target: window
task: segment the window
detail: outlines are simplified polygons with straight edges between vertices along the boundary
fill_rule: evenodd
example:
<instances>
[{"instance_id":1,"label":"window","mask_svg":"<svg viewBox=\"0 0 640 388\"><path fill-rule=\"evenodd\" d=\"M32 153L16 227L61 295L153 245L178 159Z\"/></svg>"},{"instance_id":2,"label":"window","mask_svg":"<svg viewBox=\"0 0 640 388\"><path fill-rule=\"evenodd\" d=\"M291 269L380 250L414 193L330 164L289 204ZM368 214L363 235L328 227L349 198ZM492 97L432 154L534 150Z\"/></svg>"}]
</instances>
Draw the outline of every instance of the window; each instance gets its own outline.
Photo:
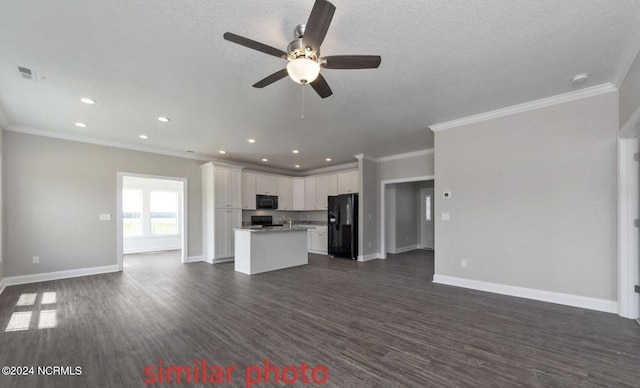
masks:
<instances>
[{"instance_id":1,"label":"window","mask_svg":"<svg viewBox=\"0 0 640 388\"><path fill-rule=\"evenodd\" d=\"M426 221L430 221L432 220L431 207L431 195L426 195L425 200L425 219Z\"/></svg>"},{"instance_id":2,"label":"window","mask_svg":"<svg viewBox=\"0 0 640 388\"><path fill-rule=\"evenodd\" d=\"M142 190L125 189L123 192L123 237L140 236L143 234L142 216L143 207L142 194Z\"/></svg>"},{"instance_id":3,"label":"window","mask_svg":"<svg viewBox=\"0 0 640 388\"><path fill-rule=\"evenodd\" d=\"M178 196L176 192L152 191L150 193L150 208L151 234L158 234L162 235L169 234L178 234Z\"/></svg>"}]
</instances>

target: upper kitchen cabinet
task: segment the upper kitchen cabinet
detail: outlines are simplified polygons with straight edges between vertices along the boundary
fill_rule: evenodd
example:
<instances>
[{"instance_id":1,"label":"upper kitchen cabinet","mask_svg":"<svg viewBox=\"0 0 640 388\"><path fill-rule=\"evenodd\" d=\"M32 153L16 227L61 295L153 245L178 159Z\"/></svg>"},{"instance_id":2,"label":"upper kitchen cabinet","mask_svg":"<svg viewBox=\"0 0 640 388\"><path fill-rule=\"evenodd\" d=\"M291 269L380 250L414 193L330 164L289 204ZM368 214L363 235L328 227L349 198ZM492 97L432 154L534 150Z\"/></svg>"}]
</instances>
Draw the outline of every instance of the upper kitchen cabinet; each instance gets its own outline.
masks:
<instances>
[{"instance_id":1,"label":"upper kitchen cabinet","mask_svg":"<svg viewBox=\"0 0 640 388\"><path fill-rule=\"evenodd\" d=\"M291 177L281 176L277 176L276 180L277 182L277 188L276 192L278 197L278 210L293 210L293 181Z\"/></svg>"},{"instance_id":2,"label":"upper kitchen cabinet","mask_svg":"<svg viewBox=\"0 0 640 388\"><path fill-rule=\"evenodd\" d=\"M256 174L256 194L265 195L277 195L277 177L274 175L260 174Z\"/></svg>"},{"instance_id":3,"label":"upper kitchen cabinet","mask_svg":"<svg viewBox=\"0 0 640 388\"><path fill-rule=\"evenodd\" d=\"M337 175L337 194L344 194L357 193L359 189L358 170L352 170L350 171L339 172Z\"/></svg>"},{"instance_id":4,"label":"upper kitchen cabinet","mask_svg":"<svg viewBox=\"0 0 640 388\"><path fill-rule=\"evenodd\" d=\"M308 177L304 178L304 210L316 210L316 178L313 176Z\"/></svg>"},{"instance_id":5,"label":"upper kitchen cabinet","mask_svg":"<svg viewBox=\"0 0 640 388\"><path fill-rule=\"evenodd\" d=\"M203 178L203 185L208 182L209 186L203 186L203 191L206 197L212 196L213 202L215 208L233 208L240 209L242 205L242 178L241 171L242 167L238 166L209 163L202 166Z\"/></svg>"},{"instance_id":6,"label":"upper kitchen cabinet","mask_svg":"<svg viewBox=\"0 0 640 388\"><path fill-rule=\"evenodd\" d=\"M326 175L320 175L316 176L316 181L315 183L316 187L315 210L328 210L328 196L337 196L337 174L328 174Z\"/></svg>"},{"instance_id":7,"label":"upper kitchen cabinet","mask_svg":"<svg viewBox=\"0 0 640 388\"><path fill-rule=\"evenodd\" d=\"M293 210L298 210L300 211L305 210L305 178L292 178L293 188Z\"/></svg>"},{"instance_id":8,"label":"upper kitchen cabinet","mask_svg":"<svg viewBox=\"0 0 640 388\"><path fill-rule=\"evenodd\" d=\"M256 210L256 173L242 172L243 181L242 185L243 193L243 200L242 209L247 210Z\"/></svg>"}]
</instances>

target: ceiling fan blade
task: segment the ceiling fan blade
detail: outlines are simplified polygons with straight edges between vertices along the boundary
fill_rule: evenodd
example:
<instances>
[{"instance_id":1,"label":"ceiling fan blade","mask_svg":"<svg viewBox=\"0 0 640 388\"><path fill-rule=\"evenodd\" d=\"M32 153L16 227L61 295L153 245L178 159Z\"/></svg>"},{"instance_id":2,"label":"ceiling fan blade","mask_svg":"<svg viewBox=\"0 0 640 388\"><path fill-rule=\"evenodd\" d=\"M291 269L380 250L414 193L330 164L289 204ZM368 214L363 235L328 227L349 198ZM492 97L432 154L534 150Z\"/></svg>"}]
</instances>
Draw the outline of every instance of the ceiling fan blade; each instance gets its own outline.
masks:
<instances>
[{"instance_id":1,"label":"ceiling fan blade","mask_svg":"<svg viewBox=\"0 0 640 388\"><path fill-rule=\"evenodd\" d=\"M317 78L312 82L310 84L315 91L319 94L321 98L325 98L331 96L333 93L327 82L321 74L319 74Z\"/></svg>"},{"instance_id":2,"label":"ceiling fan blade","mask_svg":"<svg viewBox=\"0 0 640 388\"><path fill-rule=\"evenodd\" d=\"M320 59L327 62L322 66L328 69L361 69L378 68L381 62L381 57L372 55L339 55L335 56L327 56Z\"/></svg>"},{"instance_id":3,"label":"ceiling fan blade","mask_svg":"<svg viewBox=\"0 0 640 388\"><path fill-rule=\"evenodd\" d=\"M232 33L226 32L223 36L225 40L259 51L267 54L282 58L286 58L287 54L283 51L267 45Z\"/></svg>"},{"instance_id":4,"label":"ceiling fan blade","mask_svg":"<svg viewBox=\"0 0 640 388\"><path fill-rule=\"evenodd\" d=\"M253 85L252 86L256 88L262 88L271 84L287 76L288 74L286 68L274 73L259 81Z\"/></svg>"},{"instance_id":5,"label":"ceiling fan blade","mask_svg":"<svg viewBox=\"0 0 640 388\"><path fill-rule=\"evenodd\" d=\"M318 52L325 37L335 11L335 6L327 0L316 0L306 25L304 34L302 40L303 47L310 47L313 52Z\"/></svg>"}]
</instances>

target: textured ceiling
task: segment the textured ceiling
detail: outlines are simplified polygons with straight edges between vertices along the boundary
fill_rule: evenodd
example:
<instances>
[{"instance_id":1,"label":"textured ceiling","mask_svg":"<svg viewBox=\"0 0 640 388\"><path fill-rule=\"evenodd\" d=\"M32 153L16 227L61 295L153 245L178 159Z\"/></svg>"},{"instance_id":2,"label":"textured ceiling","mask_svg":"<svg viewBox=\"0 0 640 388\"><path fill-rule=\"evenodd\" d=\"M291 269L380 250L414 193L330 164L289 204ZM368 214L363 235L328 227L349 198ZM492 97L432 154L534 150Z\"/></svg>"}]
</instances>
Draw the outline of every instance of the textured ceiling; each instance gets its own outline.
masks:
<instances>
[{"instance_id":1,"label":"textured ceiling","mask_svg":"<svg viewBox=\"0 0 640 388\"><path fill-rule=\"evenodd\" d=\"M585 72L591 76L580 88L613 81L640 22L640 2L627 0L470 1L466 0L392 2L384 0L333 0L337 9L322 49L322 55L371 54L383 56L379 70L322 70L335 94L322 100L307 86L304 107L304 120L300 120L302 88L287 78L261 90L250 87L253 83L286 66L286 61L222 40L223 32L233 32L285 50L295 25L306 22L314 1L258 0L229 2L211 1L102 1L60 0L54 1L3 1L0 5L0 105L10 129L32 129L180 152L188 150L215 158L259 164L264 157L270 160L263 165L292 171L295 163L305 170L354 161L353 155L363 153L375 158L433 147L433 137L428 125L576 90L569 80L575 74ZM39 78L36 83L19 77L17 65L34 68ZM99 102L91 107L78 101L88 95ZM155 120L160 114L172 118L168 125ZM78 121L89 124L83 129L73 126ZM257 144L248 144L247 138L256 138ZM228 152L224 157L217 153L221 148ZM137 138L144 133L149 140Z\"/></svg>"}]
</instances>

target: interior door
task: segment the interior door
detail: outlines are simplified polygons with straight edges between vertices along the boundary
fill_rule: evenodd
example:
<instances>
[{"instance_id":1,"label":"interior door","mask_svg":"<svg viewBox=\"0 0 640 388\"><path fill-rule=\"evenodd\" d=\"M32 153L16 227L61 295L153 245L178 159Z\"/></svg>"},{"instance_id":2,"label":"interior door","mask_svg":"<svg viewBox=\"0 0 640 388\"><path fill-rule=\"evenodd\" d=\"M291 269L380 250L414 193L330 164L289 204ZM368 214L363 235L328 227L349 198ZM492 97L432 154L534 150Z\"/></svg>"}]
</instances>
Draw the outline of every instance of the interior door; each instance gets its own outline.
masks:
<instances>
[{"instance_id":1,"label":"interior door","mask_svg":"<svg viewBox=\"0 0 640 388\"><path fill-rule=\"evenodd\" d=\"M424 249L434 249L434 188L425 188L420 190L421 196L420 214L421 224L421 244Z\"/></svg>"}]
</instances>

